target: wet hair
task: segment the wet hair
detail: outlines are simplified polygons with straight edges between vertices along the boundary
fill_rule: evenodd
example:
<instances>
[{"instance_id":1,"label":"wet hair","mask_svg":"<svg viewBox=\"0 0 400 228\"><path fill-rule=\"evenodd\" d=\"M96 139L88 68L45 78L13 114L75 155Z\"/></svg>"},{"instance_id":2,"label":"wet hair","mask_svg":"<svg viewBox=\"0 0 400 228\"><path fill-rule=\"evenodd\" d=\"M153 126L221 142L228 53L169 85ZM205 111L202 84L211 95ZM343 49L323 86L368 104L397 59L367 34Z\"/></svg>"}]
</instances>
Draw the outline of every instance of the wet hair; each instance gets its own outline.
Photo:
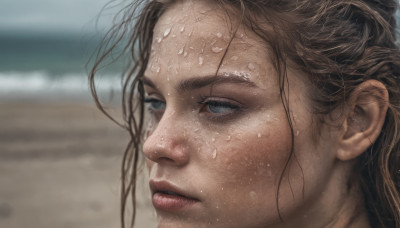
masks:
<instances>
[{"instance_id":1,"label":"wet hair","mask_svg":"<svg viewBox=\"0 0 400 228\"><path fill-rule=\"evenodd\" d=\"M396 40L396 25L395 14L398 6L397 0L223 0L212 1L230 14L238 15L242 24L249 28L269 45L274 66L278 74L282 101L291 130L293 143L293 130L289 108L288 97L284 89L288 82L286 71L287 67L293 67L305 73L314 91L310 96L314 114L319 124L323 124L332 110L344 105L352 92L358 85L370 79L374 79L384 84L389 94L389 102L384 124L380 135L370 148L357 158L357 163L354 167L355 178L361 187L369 220L372 227L400 227L400 197L399 193L400 173L399 149L400 111L400 52ZM144 117L144 92L142 78L148 63L150 54L154 27L165 10L176 1L136 1L129 4L122 13L121 22L113 27L106 36L97 60L90 73L91 88L97 105L108 117L113 118L102 105L97 95L94 81L98 70L107 57L119 46L123 45L125 53L130 53L131 63L123 75L123 89L122 106L125 123L121 124L130 134L131 138L124 154L122 166L121 213L121 227L125 227L125 211L129 195L132 199L133 211L132 227L135 213L135 201L136 177L141 151ZM281 179L290 161L296 160L293 148L282 172ZM265 24L269 25L272 29L266 29Z\"/></svg>"}]
</instances>

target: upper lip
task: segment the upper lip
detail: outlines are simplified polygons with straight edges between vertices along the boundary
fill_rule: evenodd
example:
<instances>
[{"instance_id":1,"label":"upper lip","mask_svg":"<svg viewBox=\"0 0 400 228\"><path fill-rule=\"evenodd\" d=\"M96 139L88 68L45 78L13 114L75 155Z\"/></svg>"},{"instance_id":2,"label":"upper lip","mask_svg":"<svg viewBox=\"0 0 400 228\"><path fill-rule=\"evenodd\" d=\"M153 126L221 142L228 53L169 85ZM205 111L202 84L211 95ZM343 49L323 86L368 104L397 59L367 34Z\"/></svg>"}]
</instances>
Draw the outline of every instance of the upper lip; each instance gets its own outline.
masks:
<instances>
[{"instance_id":1,"label":"upper lip","mask_svg":"<svg viewBox=\"0 0 400 228\"><path fill-rule=\"evenodd\" d=\"M191 195L185 191L176 186L171 183L167 181L160 181L150 180L149 185L150 183L150 187L152 194L152 195L158 192L171 193L172 193L194 200L199 201L197 198Z\"/></svg>"}]
</instances>

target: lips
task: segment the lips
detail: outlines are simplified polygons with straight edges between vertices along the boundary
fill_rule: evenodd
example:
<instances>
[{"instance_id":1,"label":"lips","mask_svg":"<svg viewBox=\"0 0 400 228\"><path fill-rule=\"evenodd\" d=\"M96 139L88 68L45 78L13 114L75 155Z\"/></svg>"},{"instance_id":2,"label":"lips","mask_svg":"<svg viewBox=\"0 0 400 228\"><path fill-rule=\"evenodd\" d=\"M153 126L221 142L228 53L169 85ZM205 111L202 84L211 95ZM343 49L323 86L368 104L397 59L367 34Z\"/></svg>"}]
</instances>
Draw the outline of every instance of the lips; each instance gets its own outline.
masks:
<instances>
[{"instance_id":1,"label":"lips","mask_svg":"<svg viewBox=\"0 0 400 228\"><path fill-rule=\"evenodd\" d=\"M152 194L152 202L155 208L159 210L168 211L176 211L183 210L188 207L197 203L199 200L183 190L166 181L158 181L150 180L150 187Z\"/></svg>"}]
</instances>

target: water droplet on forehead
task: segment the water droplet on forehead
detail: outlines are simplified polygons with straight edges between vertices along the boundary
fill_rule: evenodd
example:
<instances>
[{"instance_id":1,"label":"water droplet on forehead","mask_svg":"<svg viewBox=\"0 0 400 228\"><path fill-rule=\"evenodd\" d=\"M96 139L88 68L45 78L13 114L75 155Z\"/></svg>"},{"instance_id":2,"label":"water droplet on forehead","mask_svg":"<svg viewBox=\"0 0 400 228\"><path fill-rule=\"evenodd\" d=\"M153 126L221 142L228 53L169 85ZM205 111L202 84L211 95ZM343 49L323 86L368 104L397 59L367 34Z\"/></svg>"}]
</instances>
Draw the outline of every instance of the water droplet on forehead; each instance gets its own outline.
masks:
<instances>
[{"instance_id":1,"label":"water droplet on forehead","mask_svg":"<svg viewBox=\"0 0 400 228\"><path fill-rule=\"evenodd\" d=\"M199 59L199 65L202 65L204 60L203 57L200 56Z\"/></svg>"},{"instance_id":2,"label":"water droplet on forehead","mask_svg":"<svg viewBox=\"0 0 400 228\"><path fill-rule=\"evenodd\" d=\"M217 151L218 150L214 149L212 157L214 158L212 159L215 159L217 155Z\"/></svg>"},{"instance_id":3,"label":"water droplet on forehead","mask_svg":"<svg viewBox=\"0 0 400 228\"><path fill-rule=\"evenodd\" d=\"M219 38L223 37L222 36L222 33L218 32L217 34L216 32L216 36Z\"/></svg>"},{"instance_id":4,"label":"water droplet on forehead","mask_svg":"<svg viewBox=\"0 0 400 228\"><path fill-rule=\"evenodd\" d=\"M223 49L223 48L215 46L216 47L212 47L212 51L215 53L218 53L222 51Z\"/></svg>"},{"instance_id":5,"label":"water droplet on forehead","mask_svg":"<svg viewBox=\"0 0 400 228\"><path fill-rule=\"evenodd\" d=\"M170 34L171 30L171 28L168 28L164 31L163 36L166 37Z\"/></svg>"},{"instance_id":6,"label":"water droplet on forehead","mask_svg":"<svg viewBox=\"0 0 400 228\"><path fill-rule=\"evenodd\" d=\"M253 63L249 63L248 65L248 69L252 71L253 70L255 69L255 65Z\"/></svg>"}]
</instances>

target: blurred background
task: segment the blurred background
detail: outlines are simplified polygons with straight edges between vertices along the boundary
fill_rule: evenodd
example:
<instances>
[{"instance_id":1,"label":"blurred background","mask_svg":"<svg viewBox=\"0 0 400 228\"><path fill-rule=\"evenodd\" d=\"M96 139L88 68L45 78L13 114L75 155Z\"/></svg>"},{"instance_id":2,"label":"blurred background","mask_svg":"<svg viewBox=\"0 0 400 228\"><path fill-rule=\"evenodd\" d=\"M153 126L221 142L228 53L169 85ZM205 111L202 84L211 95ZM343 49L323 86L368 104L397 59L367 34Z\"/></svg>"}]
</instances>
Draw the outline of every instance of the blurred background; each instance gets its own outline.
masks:
<instances>
[{"instance_id":1,"label":"blurred background","mask_svg":"<svg viewBox=\"0 0 400 228\"><path fill-rule=\"evenodd\" d=\"M23 228L94 227L101 228L119 227L119 194L120 164L128 136L124 131L106 118L96 109L89 90L86 65L107 29L111 26L112 18L121 7L115 2L102 9L110 0L0 0L0 228ZM103 73L98 85L106 100L115 107L114 113L118 116L118 105L115 96L120 90L120 68L114 67ZM155 216L150 209L145 180L139 189L139 214L137 218L138 227L154 227Z\"/></svg>"}]
</instances>

